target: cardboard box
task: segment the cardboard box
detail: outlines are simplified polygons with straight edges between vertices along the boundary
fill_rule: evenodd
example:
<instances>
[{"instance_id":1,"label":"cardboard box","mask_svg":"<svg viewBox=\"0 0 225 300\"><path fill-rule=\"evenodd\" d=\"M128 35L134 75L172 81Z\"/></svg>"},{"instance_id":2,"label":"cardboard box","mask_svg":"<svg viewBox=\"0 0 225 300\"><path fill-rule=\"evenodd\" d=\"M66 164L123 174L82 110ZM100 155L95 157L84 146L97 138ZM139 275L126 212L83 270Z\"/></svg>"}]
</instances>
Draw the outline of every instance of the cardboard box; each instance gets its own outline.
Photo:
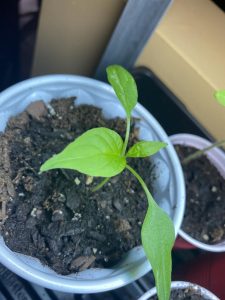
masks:
<instances>
[{"instance_id":1,"label":"cardboard box","mask_svg":"<svg viewBox=\"0 0 225 300\"><path fill-rule=\"evenodd\" d=\"M114 29L126 3L124 0L68 0L64 1L60 0L43 0L42 3L40 18L32 71L32 76L55 73L67 73L91 76L95 70Z\"/></svg>"},{"instance_id":2,"label":"cardboard box","mask_svg":"<svg viewBox=\"0 0 225 300\"><path fill-rule=\"evenodd\" d=\"M221 139L225 137L225 109L215 102L213 95L216 90L225 88L225 41L224 37L225 27L225 13L210 0L174 0L166 15L138 58L136 65L143 65L150 68L184 104L187 108L215 139ZM57 0L43 0L35 51L32 75L37 75L53 73L70 73L91 76L95 69L126 3L124 0L69 0L65 1Z\"/></svg>"},{"instance_id":3,"label":"cardboard box","mask_svg":"<svg viewBox=\"0 0 225 300\"><path fill-rule=\"evenodd\" d=\"M219 105L214 99L213 95L216 90L225 88L225 13L209 0L175 0L163 20L137 60L136 65L143 65L149 67L168 87L184 104L193 115L208 131L216 139L220 139L225 138L225 108Z\"/></svg>"}]
</instances>

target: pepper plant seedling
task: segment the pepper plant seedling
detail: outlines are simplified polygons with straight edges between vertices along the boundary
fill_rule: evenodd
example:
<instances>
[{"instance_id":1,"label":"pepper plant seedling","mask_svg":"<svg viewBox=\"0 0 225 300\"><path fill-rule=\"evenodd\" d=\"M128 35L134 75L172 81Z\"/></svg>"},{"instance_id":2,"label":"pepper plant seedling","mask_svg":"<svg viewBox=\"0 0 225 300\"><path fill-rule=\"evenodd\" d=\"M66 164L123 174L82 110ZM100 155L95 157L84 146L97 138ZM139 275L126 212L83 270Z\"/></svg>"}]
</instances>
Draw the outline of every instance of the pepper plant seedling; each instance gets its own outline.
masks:
<instances>
[{"instance_id":1,"label":"pepper plant seedling","mask_svg":"<svg viewBox=\"0 0 225 300\"><path fill-rule=\"evenodd\" d=\"M217 141L213 143L209 146L202 149L196 151L192 154L183 159L182 164L185 165L197 158L203 155L208 151L214 148L215 147L222 147L225 143L225 139L224 139ZM225 106L225 90L219 90L214 93L214 96L218 103L222 105L223 106Z\"/></svg>"},{"instance_id":2,"label":"pepper plant seedling","mask_svg":"<svg viewBox=\"0 0 225 300\"><path fill-rule=\"evenodd\" d=\"M147 157L154 154L167 145L159 141L140 141L135 144L127 151L130 130L131 114L133 109L137 103L138 94L135 81L131 74L125 69L118 65L112 65L107 68L108 80L112 86L118 98L126 113L127 124L126 129L126 133L124 141L118 133L107 128L94 128L84 133L67 146L63 151L49 159L41 166L40 171L42 172L58 168L73 169L90 176L96 176L106 178L94 189L96 190L103 186L111 177L120 173L126 168L135 176L141 185L147 197L148 203L148 209L142 226L141 233L142 244L146 255L152 267L156 283L158 298L161 300L168 300L170 295L171 273L172 266L171 251L175 237L173 224L169 217L156 203L142 178L127 162L127 158Z\"/></svg>"}]
</instances>

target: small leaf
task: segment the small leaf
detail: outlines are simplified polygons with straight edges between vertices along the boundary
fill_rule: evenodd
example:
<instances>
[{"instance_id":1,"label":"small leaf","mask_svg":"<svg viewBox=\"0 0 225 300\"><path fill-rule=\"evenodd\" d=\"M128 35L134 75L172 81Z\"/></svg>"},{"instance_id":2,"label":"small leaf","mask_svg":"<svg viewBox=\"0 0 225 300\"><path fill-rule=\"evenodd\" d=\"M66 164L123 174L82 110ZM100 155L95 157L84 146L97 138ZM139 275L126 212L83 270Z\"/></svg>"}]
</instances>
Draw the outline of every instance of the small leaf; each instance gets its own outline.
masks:
<instances>
[{"instance_id":1,"label":"small leaf","mask_svg":"<svg viewBox=\"0 0 225 300\"><path fill-rule=\"evenodd\" d=\"M107 75L109 83L111 84L117 96L120 101L126 112L128 117L132 116L131 115L131 112L137 103L138 94L137 89L137 87L134 79L130 73L125 69L122 67L118 65L112 65L108 67L107 66L106 72L107 70Z\"/></svg>"},{"instance_id":2,"label":"small leaf","mask_svg":"<svg viewBox=\"0 0 225 300\"><path fill-rule=\"evenodd\" d=\"M166 213L157 205L153 199L149 196L148 198L149 202L149 207L146 214L142 228L141 234L142 238L142 244L145 251L147 257L151 264L155 279L156 283L158 298L161 300L168 300L170 295L171 275L172 264L171 253L172 248L175 240L174 227L172 222Z\"/></svg>"},{"instance_id":3,"label":"small leaf","mask_svg":"<svg viewBox=\"0 0 225 300\"><path fill-rule=\"evenodd\" d=\"M62 152L54 156L44 163L41 167L40 171L43 172L51 169L62 168L69 169L73 169L90 176L94 176L109 177L114 176L120 173L124 169L126 165L126 161L125 157L121 157L121 151L123 144L122 138L115 131L105 128L96 128L89 130L80 136L73 142L68 145Z\"/></svg>"},{"instance_id":4,"label":"small leaf","mask_svg":"<svg viewBox=\"0 0 225 300\"><path fill-rule=\"evenodd\" d=\"M218 91L214 94L216 99L221 105L225 106L225 90L221 90L219 91Z\"/></svg>"},{"instance_id":5,"label":"small leaf","mask_svg":"<svg viewBox=\"0 0 225 300\"><path fill-rule=\"evenodd\" d=\"M141 185L147 197L148 201L148 209L141 230L142 244L146 255L151 264L156 283L156 286L159 300L168 300L170 295L171 275L172 264L171 253L175 238L174 227L172 222L167 214L157 205L147 187L145 183L138 173L131 167L127 163L126 167L137 179Z\"/></svg>"},{"instance_id":6,"label":"small leaf","mask_svg":"<svg viewBox=\"0 0 225 300\"><path fill-rule=\"evenodd\" d=\"M156 153L161 149L167 146L167 144L162 142L156 141L140 141L132 146L128 151L128 154L127 152L126 157L146 157L152 155Z\"/></svg>"}]
</instances>

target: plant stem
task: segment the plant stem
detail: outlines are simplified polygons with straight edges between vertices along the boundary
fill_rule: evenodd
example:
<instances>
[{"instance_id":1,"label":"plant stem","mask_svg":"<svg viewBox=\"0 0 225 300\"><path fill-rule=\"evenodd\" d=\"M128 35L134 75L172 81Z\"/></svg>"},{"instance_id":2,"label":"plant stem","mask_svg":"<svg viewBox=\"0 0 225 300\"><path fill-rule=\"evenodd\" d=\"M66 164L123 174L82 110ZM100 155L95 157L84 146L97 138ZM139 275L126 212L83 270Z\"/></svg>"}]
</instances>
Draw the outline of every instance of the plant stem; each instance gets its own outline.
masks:
<instances>
[{"instance_id":1,"label":"plant stem","mask_svg":"<svg viewBox=\"0 0 225 300\"><path fill-rule=\"evenodd\" d=\"M128 142L130 133L130 131L131 117L129 116L127 116L127 121L126 132L125 139L124 141L121 155L123 156L125 155Z\"/></svg>"},{"instance_id":2,"label":"plant stem","mask_svg":"<svg viewBox=\"0 0 225 300\"><path fill-rule=\"evenodd\" d=\"M150 201L154 201L152 197L150 192L149 191L147 186L144 181L138 173L131 167L127 164L126 167L137 179L141 185L143 189L144 190L148 200L149 205L150 205Z\"/></svg>"},{"instance_id":3,"label":"plant stem","mask_svg":"<svg viewBox=\"0 0 225 300\"><path fill-rule=\"evenodd\" d=\"M182 164L184 165L197 158L204 154L206 152L210 150L215 147L221 147L224 143L225 145L225 139L221 140L217 142L216 142L209 146L199 150L185 158L184 160L183 158Z\"/></svg>"},{"instance_id":4,"label":"plant stem","mask_svg":"<svg viewBox=\"0 0 225 300\"><path fill-rule=\"evenodd\" d=\"M103 179L97 186L92 189L92 192L96 192L98 190L109 181L110 177L107 177Z\"/></svg>"},{"instance_id":5,"label":"plant stem","mask_svg":"<svg viewBox=\"0 0 225 300\"><path fill-rule=\"evenodd\" d=\"M175 238L174 227L172 222L169 217L156 203L153 198L144 181L134 169L128 165L126 167L137 179L141 185L147 197L148 201L148 207L147 211L141 230L141 238L143 247L146 255L148 259L152 266L153 273L155 278L157 291L158 295L158 299L165 300L169 299L170 292L172 263L171 252L174 242Z\"/></svg>"}]
</instances>

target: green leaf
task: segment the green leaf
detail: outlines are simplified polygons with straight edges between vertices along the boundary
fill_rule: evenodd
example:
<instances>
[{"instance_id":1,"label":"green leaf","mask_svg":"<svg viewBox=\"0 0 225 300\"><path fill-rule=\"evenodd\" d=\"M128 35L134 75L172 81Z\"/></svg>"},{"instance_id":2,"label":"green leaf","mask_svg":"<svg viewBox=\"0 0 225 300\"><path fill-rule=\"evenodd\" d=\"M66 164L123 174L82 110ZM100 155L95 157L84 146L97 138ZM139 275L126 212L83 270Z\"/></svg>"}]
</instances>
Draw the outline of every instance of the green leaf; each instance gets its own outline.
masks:
<instances>
[{"instance_id":1,"label":"green leaf","mask_svg":"<svg viewBox=\"0 0 225 300\"><path fill-rule=\"evenodd\" d=\"M149 206L147 213L145 217L141 232L142 240L142 244L145 251L147 257L151 264L155 279L158 297L161 300L168 300L170 295L171 275L172 264L171 253L175 238L174 227L172 222L168 216L155 202L151 196L148 196Z\"/></svg>"},{"instance_id":2,"label":"green leaf","mask_svg":"<svg viewBox=\"0 0 225 300\"><path fill-rule=\"evenodd\" d=\"M221 91L217 91L214 95L216 99L221 105L225 106L225 90L219 90Z\"/></svg>"},{"instance_id":3,"label":"green leaf","mask_svg":"<svg viewBox=\"0 0 225 300\"><path fill-rule=\"evenodd\" d=\"M126 157L146 157L152 155L156 153L161 149L167 146L167 144L162 142L156 141L140 141L132 146L128 151L126 155Z\"/></svg>"},{"instance_id":4,"label":"green leaf","mask_svg":"<svg viewBox=\"0 0 225 300\"><path fill-rule=\"evenodd\" d=\"M146 255L151 264L155 279L158 296L159 300L168 300L170 295L171 275L172 264L171 253L175 238L174 227L172 222L167 214L157 205L147 187L145 183L138 173L131 167L127 163L126 168L137 178L146 194L148 201L148 209L141 230L142 244Z\"/></svg>"},{"instance_id":5,"label":"green leaf","mask_svg":"<svg viewBox=\"0 0 225 300\"><path fill-rule=\"evenodd\" d=\"M125 69L122 67L118 65L112 65L108 67L107 66L106 72L107 70L107 75L109 83L111 84L117 96L120 101L126 112L128 117L132 116L131 115L131 112L137 103L138 94L137 89L137 87L134 79L130 73Z\"/></svg>"},{"instance_id":6,"label":"green leaf","mask_svg":"<svg viewBox=\"0 0 225 300\"><path fill-rule=\"evenodd\" d=\"M114 131L106 128L96 128L89 130L76 139L75 141L71 143L60 153L54 156L44 163L41 167L40 171L43 172L51 169L62 168L69 169L73 169L90 176L94 176L109 177L114 176L120 173L124 169L126 165L126 161L125 157L121 157L121 151L123 144L122 138Z\"/></svg>"}]
</instances>

